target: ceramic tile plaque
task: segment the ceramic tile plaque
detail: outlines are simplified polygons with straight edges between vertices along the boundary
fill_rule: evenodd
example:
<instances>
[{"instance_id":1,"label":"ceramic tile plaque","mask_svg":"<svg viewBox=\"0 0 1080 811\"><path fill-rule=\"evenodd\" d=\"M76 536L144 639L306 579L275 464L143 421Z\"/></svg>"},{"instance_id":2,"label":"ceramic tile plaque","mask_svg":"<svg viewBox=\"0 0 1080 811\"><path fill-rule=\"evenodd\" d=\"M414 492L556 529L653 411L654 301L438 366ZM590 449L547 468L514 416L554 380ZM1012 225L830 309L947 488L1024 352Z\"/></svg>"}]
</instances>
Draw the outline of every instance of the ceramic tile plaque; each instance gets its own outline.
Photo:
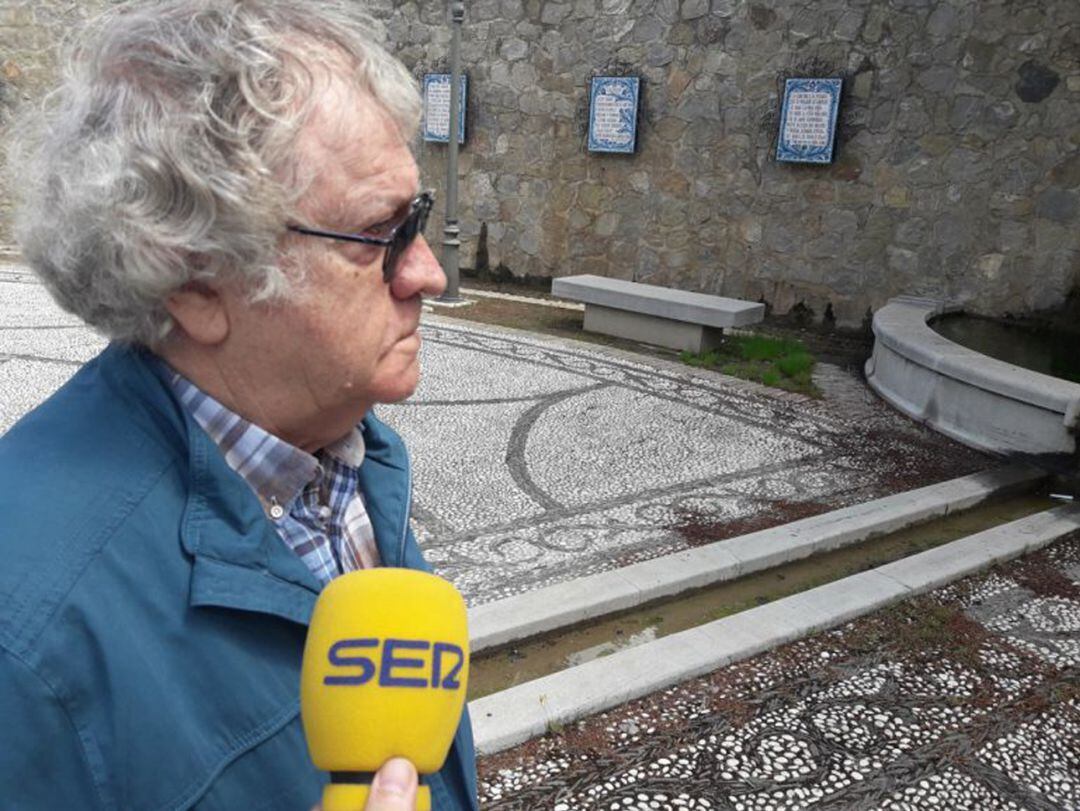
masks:
<instances>
[{"instance_id":1,"label":"ceramic tile plaque","mask_svg":"<svg viewBox=\"0 0 1080 811\"><path fill-rule=\"evenodd\" d=\"M425 74L423 83L424 93L424 113L423 136L425 141L449 143L450 104L450 88L451 78L449 74ZM463 144L465 139L465 118L468 78L463 73L460 77L459 92L459 144Z\"/></svg>"},{"instance_id":2,"label":"ceramic tile plaque","mask_svg":"<svg viewBox=\"0 0 1080 811\"><path fill-rule=\"evenodd\" d=\"M838 108L842 83L840 78L810 79L786 79L776 157L778 161L817 163L828 163L832 162Z\"/></svg>"},{"instance_id":3,"label":"ceramic tile plaque","mask_svg":"<svg viewBox=\"0 0 1080 811\"><path fill-rule=\"evenodd\" d=\"M588 150L594 152L633 153L636 145L636 129L640 82L639 77L593 77L591 81Z\"/></svg>"}]
</instances>

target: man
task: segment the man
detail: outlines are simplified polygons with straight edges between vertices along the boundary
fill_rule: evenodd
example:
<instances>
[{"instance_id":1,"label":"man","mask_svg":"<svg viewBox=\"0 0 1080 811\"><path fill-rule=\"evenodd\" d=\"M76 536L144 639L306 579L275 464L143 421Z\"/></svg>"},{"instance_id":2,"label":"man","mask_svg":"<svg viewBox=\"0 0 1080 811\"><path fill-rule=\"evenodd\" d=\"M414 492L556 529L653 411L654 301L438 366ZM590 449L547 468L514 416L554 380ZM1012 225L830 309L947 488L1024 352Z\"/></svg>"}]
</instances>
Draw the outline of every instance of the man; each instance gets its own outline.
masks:
<instances>
[{"instance_id":1,"label":"man","mask_svg":"<svg viewBox=\"0 0 1080 811\"><path fill-rule=\"evenodd\" d=\"M426 567L409 527L410 477L402 441L370 412L374 404L401 401L417 387L421 297L440 294L445 282L421 232L430 207L409 148L421 106L410 74L370 38L372 23L347 0L159 0L120 6L81 33L43 119L22 128L11 153L25 196L18 230L25 257L60 304L114 340L106 350L0 440L0 807L23 809L309 809L326 781L309 760L298 716L298 673L308 618L321 587L344 571L376 565ZM435 809L476 808L475 766L468 717L463 718L445 767L429 779ZM399 759L378 774L371 809L395 809L414 794L415 772Z\"/></svg>"}]
</instances>

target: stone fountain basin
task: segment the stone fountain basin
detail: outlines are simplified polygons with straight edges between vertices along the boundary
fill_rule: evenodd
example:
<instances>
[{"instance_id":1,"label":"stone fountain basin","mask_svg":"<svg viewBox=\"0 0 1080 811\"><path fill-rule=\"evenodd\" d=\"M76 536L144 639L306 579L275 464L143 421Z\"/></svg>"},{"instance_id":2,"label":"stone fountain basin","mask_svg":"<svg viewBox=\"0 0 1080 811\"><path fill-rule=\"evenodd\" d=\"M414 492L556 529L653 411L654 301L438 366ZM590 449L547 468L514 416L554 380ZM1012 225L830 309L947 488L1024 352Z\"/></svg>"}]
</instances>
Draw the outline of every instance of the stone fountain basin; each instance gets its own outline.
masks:
<instances>
[{"instance_id":1,"label":"stone fountain basin","mask_svg":"<svg viewBox=\"0 0 1080 811\"><path fill-rule=\"evenodd\" d=\"M868 383L879 395L902 412L971 447L997 454L1075 455L1080 421L1080 385L1004 362L958 344L938 334L928 324L934 317L961 309L936 300L900 296L879 309L873 317L874 351L865 368Z\"/></svg>"}]
</instances>

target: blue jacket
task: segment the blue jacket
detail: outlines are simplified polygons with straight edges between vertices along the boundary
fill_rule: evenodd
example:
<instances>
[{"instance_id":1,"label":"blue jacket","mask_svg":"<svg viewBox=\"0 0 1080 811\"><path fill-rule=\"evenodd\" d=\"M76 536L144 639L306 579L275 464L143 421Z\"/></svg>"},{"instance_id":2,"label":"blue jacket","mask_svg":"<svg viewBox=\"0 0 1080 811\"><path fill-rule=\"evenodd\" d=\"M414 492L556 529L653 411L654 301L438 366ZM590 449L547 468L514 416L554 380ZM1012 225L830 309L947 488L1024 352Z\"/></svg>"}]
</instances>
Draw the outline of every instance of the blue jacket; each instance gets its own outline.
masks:
<instances>
[{"instance_id":1,"label":"blue jacket","mask_svg":"<svg viewBox=\"0 0 1080 811\"><path fill-rule=\"evenodd\" d=\"M280 539L248 485L229 468L216 446L176 402L144 352L112 345L0 439L0 806L4 809L166 809L307 811L319 798L325 778L310 762L299 718L299 671L306 626L321 584ZM367 452L360 479L384 564L427 569L408 524L411 482L406 452L398 435L370 415L364 420ZM445 767L429 779L436 810L476 809L475 763L468 717L464 716Z\"/></svg>"}]
</instances>

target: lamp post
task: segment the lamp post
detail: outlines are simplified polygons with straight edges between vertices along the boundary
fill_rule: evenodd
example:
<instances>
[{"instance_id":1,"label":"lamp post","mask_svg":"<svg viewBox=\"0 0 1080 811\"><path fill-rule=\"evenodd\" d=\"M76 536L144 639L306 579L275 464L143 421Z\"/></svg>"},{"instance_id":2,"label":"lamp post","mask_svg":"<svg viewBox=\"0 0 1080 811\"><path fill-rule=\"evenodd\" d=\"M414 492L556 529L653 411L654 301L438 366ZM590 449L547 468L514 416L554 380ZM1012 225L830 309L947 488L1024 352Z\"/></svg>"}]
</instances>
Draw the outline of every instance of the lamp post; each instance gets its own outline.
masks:
<instances>
[{"instance_id":1,"label":"lamp post","mask_svg":"<svg viewBox=\"0 0 1080 811\"><path fill-rule=\"evenodd\" d=\"M459 104L460 100L459 91L461 71L460 66L460 36L464 15L464 0L451 0L450 5L451 20L449 130L445 219L443 247L443 266L447 281L446 289L438 300L445 303L457 303L462 301L459 294L459 266L460 230L457 217L458 177Z\"/></svg>"}]
</instances>

